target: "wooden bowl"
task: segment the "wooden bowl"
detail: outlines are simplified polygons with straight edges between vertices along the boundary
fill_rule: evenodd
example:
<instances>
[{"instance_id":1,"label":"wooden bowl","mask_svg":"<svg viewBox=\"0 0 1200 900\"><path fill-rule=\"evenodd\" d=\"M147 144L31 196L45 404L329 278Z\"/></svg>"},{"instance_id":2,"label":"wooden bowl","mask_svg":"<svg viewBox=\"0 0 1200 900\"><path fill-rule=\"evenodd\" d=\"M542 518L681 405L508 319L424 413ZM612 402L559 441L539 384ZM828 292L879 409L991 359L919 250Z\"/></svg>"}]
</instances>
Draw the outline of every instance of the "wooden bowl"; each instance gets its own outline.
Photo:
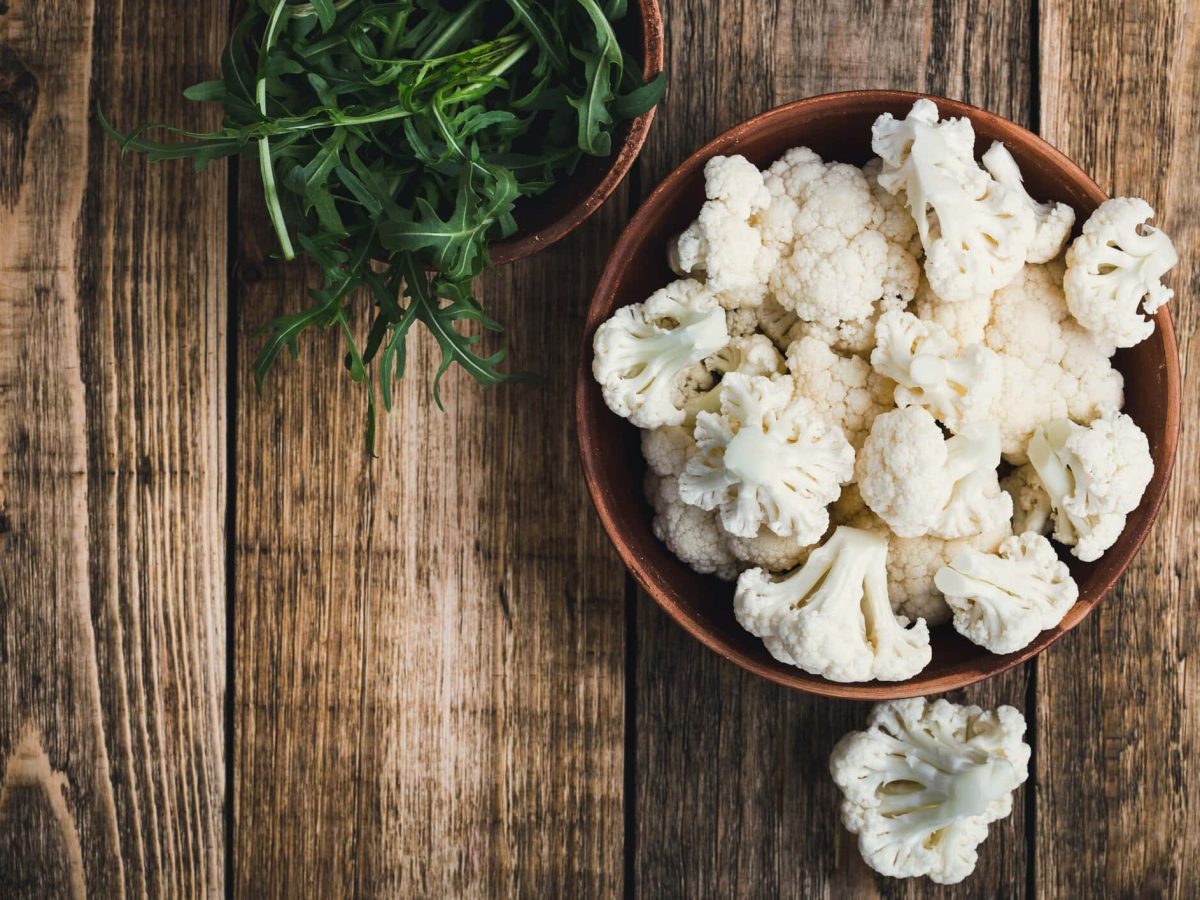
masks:
<instances>
[{"instance_id":1,"label":"wooden bowl","mask_svg":"<svg viewBox=\"0 0 1200 900\"><path fill-rule=\"evenodd\" d=\"M594 329L620 307L641 301L674 278L666 263L666 243L695 217L704 199L703 164L714 155L742 154L761 168L798 144L810 147L827 159L862 165L870 158L870 127L883 111L902 118L921 95L894 91L857 91L824 95L777 108L734 127L692 155L647 198L618 241L601 276L589 310L577 374L576 411L579 444L585 478L601 520L624 561L644 589L680 625L709 648L746 669L778 683L820 695L867 700L893 699L951 691L1003 672L1043 651L1086 617L1125 571L1149 532L1165 493L1176 449L1180 416L1180 378L1172 319L1165 307L1157 313L1155 334L1136 347L1118 352L1114 362L1125 378L1126 410L1147 434L1156 472L1137 510L1132 513L1118 542L1097 563L1084 564L1063 553L1080 588L1080 598L1058 627L1040 634L1029 646L1014 654L997 656L963 639L948 625L933 629L933 660L922 673L906 682L834 683L776 661L733 617L731 584L693 572L661 544L651 531L652 514L641 489L645 469L636 428L608 411L591 373ZM974 124L979 152L1001 139L1019 163L1031 196L1070 203L1082 223L1107 196L1077 165L1031 132L998 116L955 101L934 97L943 117L966 116Z\"/></svg>"},{"instance_id":2,"label":"wooden bowl","mask_svg":"<svg viewBox=\"0 0 1200 900\"><path fill-rule=\"evenodd\" d=\"M604 203L627 175L643 146L655 113L654 108L626 123L619 123L613 135L614 154L604 158L585 157L571 176L563 176L546 194L518 202L514 212L519 229L512 237L490 244L491 262L498 267L545 249L578 227ZM618 37L624 47L642 46L643 77L648 80L658 75L664 69L664 35L662 18L658 0L633 0L625 17L615 24Z\"/></svg>"}]
</instances>

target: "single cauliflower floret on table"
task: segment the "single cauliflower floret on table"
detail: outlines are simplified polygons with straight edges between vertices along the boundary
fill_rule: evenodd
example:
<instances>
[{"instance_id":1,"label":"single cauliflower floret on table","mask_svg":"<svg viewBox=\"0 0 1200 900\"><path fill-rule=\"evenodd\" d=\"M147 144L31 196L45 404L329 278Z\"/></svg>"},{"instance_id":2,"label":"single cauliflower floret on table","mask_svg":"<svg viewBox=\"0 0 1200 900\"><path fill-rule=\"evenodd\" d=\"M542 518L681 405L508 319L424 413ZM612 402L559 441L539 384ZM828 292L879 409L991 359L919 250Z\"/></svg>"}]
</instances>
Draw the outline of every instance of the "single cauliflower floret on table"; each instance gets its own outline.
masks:
<instances>
[{"instance_id":1,"label":"single cauliflower floret on table","mask_svg":"<svg viewBox=\"0 0 1200 900\"><path fill-rule=\"evenodd\" d=\"M1101 204L1084 225L1081 236L1072 243L1066 255L1067 270L1064 282L1067 303L1071 312L1083 326L1098 336L1101 343L1117 347L1132 347L1151 335L1155 324L1142 314L1151 315L1172 298L1173 292L1162 284L1161 279L1178 261L1176 250L1165 232L1145 224L1155 212L1144 200L1133 198L1113 198Z\"/></svg>"},{"instance_id":2,"label":"single cauliflower floret on table","mask_svg":"<svg viewBox=\"0 0 1200 900\"><path fill-rule=\"evenodd\" d=\"M1029 459L1050 499L1053 513L1055 539L1072 548L1071 552L1084 562L1097 560L1117 539L1124 528L1128 513L1136 509L1155 471L1146 436L1129 416L1108 408L1087 428L1066 419L1056 420L1039 427L1029 444Z\"/></svg>"},{"instance_id":3,"label":"single cauliflower floret on table","mask_svg":"<svg viewBox=\"0 0 1200 900\"><path fill-rule=\"evenodd\" d=\"M963 427L959 434L946 441L932 416L923 407L910 407L878 415L860 453L856 469L859 489L868 507L902 537L917 537L927 534L950 540L987 532L1011 517L1011 499L999 487L996 470L1000 459L999 433L991 422L973 423Z\"/></svg>"},{"instance_id":4,"label":"single cauliflower floret on table","mask_svg":"<svg viewBox=\"0 0 1200 900\"><path fill-rule=\"evenodd\" d=\"M858 837L859 850L867 864L879 873L896 878L927 876L936 883L956 884L975 871L978 845L986 838L988 825L1011 814L1014 790L1027 779L1030 748L1023 740L1026 721L1016 709L1003 705L994 711L921 698L880 703L873 708L866 731L848 733L836 746L830 758L831 775L843 794L841 811L844 827Z\"/></svg>"},{"instance_id":5,"label":"single cauliflower floret on table","mask_svg":"<svg viewBox=\"0 0 1200 900\"><path fill-rule=\"evenodd\" d=\"M843 509L853 509L853 503L847 502L846 496L855 486L850 486L831 510L831 519L835 525L845 524L890 534L887 567L889 597L895 613L911 620L922 618L932 627L950 622L951 610L934 580L937 570L948 564L961 549L970 548L987 553L995 552L1012 533L1008 521L1000 521L992 529L966 539L947 540L927 535L911 538L899 537L890 533L888 526L863 505L847 519L840 515Z\"/></svg>"},{"instance_id":6,"label":"single cauliflower floret on table","mask_svg":"<svg viewBox=\"0 0 1200 900\"><path fill-rule=\"evenodd\" d=\"M912 304L912 312L923 322L941 329L960 347L983 342L986 329L992 316L991 297L979 297L953 303L946 302L934 293L926 278L922 277Z\"/></svg>"},{"instance_id":7,"label":"single cauliflower floret on table","mask_svg":"<svg viewBox=\"0 0 1200 900\"><path fill-rule=\"evenodd\" d=\"M771 376L782 373L785 361L769 338L759 333L746 337L737 337L730 340L726 347L706 359L701 367L702 373L691 383L685 382L684 391L686 398L684 409L686 414L685 425L693 423L697 414L704 411L715 412L720 411L720 399L725 376L733 372L754 376Z\"/></svg>"},{"instance_id":8,"label":"single cauliflower floret on table","mask_svg":"<svg viewBox=\"0 0 1200 900\"><path fill-rule=\"evenodd\" d=\"M1026 448L1036 426L1057 418L1070 418L1085 424L1095 418L1100 407L1123 405L1123 376L1111 365L1111 352L1070 318L1062 288L1063 269L1058 263L1026 267L1013 283L993 295L992 316L983 342L1001 356L1001 403L994 405L993 416L1001 427L1003 455L1010 462L1019 466L1027 461Z\"/></svg>"},{"instance_id":9,"label":"single cauliflower floret on table","mask_svg":"<svg viewBox=\"0 0 1200 900\"><path fill-rule=\"evenodd\" d=\"M987 418L999 392L1001 363L995 352L980 344L969 345L959 350L954 340L935 326L930 326L908 312L888 312L881 317L876 328L876 346L871 355L871 363L875 370L896 382L895 403L901 407L916 405L924 407L955 433L967 425Z\"/></svg>"},{"instance_id":10,"label":"single cauliflower floret on table","mask_svg":"<svg viewBox=\"0 0 1200 900\"><path fill-rule=\"evenodd\" d=\"M739 577L734 602L735 614L740 624L754 635L764 639L764 645L779 660L836 682L858 682L874 679L892 681L904 680L920 672L931 659L928 628L921 620L912 627L894 615L887 594L885 562L888 538L880 533L841 527L820 547L812 551L802 568L778 581L760 569L749 569Z\"/></svg>"},{"instance_id":11,"label":"single cauliflower floret on table","mask_svg":"<svg viewBox=\"0 0 1200 900\"><path fill-rule=\"evenodd\" d=\"M727 543L727 537L718 525L716 515L687 504L680 499L677 476L660 477L649 471L645 484L646 494L656 514L652 525L654 534L679 559L700 574L713 574L727 582L736 579L741 568Z\"/></svg>"},{"instance_id":12,"label":"single cauliflower floret on table","mask_svg":"<svg viewBox=\"0 0 1200 900\"><path fill-rule=\"evenodd\" d=\"M762 302L769 273L775 266L778 254L764 241L761 232L751 221L769 206L771 198L760 171L742 156L716 156L707 162L704 168L706 200L697 219L675 239L669 248L669 260L675 272L702 280L723 307L750 307Z\"/></svg>"},{"instance_id":13,"label":"single cauliflower floret on table","mask_svg":"<svg viewBox=\"0 0 1200 900\"><path fill-rule=\"evenodd\" d=\"M1040 203L1029 196L1024 187L1022 174L1017 163L1002 142L994 142L982 158L983 165L997 182L1014 194L1020 196L1033 214L1035 222L1035 230L1027 252L1027 261L1031 263L1045 263L1058 256L1070 236L1075 220L1074 210L1068 204L1050 202Z\"/></svg>"},{"instance_id":14,"label":"single cauliflower floret on table","mask_svg":"<svg viewBox=\"0 0 1200 900\"><path fill-rule=\"evenodd\" d=\"M792 378L753 377L734 372L724 377L720 413L701 412L697 417L694 435L698 446L679 482L684 501L708 510L719 509L722 526L733 535L753 538L764 524L780 537L793 537L801 543L814 543L828 526L827 506L840 494L840 485L849 480L853 471L854 453L838 426L830 424L807 398L796 395Z\"/></svg>"},{"instance_id":15,"label":"single cauliflower floret on table","mask_svg":"<svg viewBox=\"0 0 1200 900\"><path fill-rule=\"evenodd\" d=\"M1033 211L1023 202L1023 195L1009 191L978 166L973 156L974 132L968 119L955 119L939 122L937 107L931 100L919 99L903 121L884 113L872 127L872 148L884 162L878 180L881 187L894 193L904 191L926 254L924 268L932 289L947 302L959 302L988 296L1012 280L1024 264L1036 227Z\"/></svg>"},{"instance_id":16,"label":"single cauliflower floret on table","mask_svg":"<svg viewBox=\"0 0 1200 900\"><path fill-rule=\"evenodd\" d=\"M893 386L889 380L873 370L866 360L856 356L841 357L818 339L805 337L792 344L787 353L787 366L795 381L797 394L808 398L829 421L840 426L847 440L856 450L861 447L876 416L891 409Z\"/></svg>"},{"instance_id":17,"label":"single cauliflower floret on table","mask_svg":"<svg viewBox=\"0 0 1200 900\"><path fill-rule=\"evenodd\" d=\"M959 551L949 564L937 572L935 582L953 611L953 623L956 630L970 641L998 654L1012 653L1029 645L1038 634L1059 624L1078 598L1078 588L1066 565L1059 560L1051 544L1041 534L1030 532L1005 539L996 555L969 549Z\"/></svg>"},{"instance_id":18,"label":"single cauliflower floret on table","mask_svg":"<svg viewBox=\"0 0 1200 900\"><path fill-rule=\"evenodd\" d=\"M1050 498L1031 464L1026 464L1016 468L1001 481L1001 487L1011 496L1013 503L1013 512L1012 527L1015 534L1034 532L1041 534L1048 534L1053 526L1051 517L1052 509Z\"/></svg>"},{"instance_id":19,"label":"single cauliflower floret on table","mask_svg":"<svg viewBox=\"0 0 1200 900\"><path fill-rule=\"evenodd\" d=\"M681 424L685 418L683 385L689 369L727 345L729 341L725 316L712 294L695 280L679 280L653 293L645 302L621 308L597 329L594 339L593 375L601 387L606 404L614 412L642 428Z\"/></svg>"}]
</instances>

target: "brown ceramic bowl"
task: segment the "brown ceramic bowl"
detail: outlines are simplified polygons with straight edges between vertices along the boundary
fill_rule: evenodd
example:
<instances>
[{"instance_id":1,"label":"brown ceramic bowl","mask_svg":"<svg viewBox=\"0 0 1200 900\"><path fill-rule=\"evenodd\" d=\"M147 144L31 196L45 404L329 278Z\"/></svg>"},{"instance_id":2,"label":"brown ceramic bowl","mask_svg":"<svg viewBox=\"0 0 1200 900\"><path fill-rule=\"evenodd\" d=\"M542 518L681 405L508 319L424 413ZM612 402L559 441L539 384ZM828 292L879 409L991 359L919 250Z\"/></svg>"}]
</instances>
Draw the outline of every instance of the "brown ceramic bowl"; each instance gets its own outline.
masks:
<instances>
[{"instance_id":1,"label":"brown ceramic bowl","mask_svg":"<svg viewBox=\"0 0 1200 900\"><path fill-rule=\"evenodd\" d=\"M805 144L827 159L862 165L870 158L870 124L884 111L902 117L920 95L893 91L859 91L825 95L776 108L735 127L693 154L647 198L615 246L590 304L576 386L576 417L583 469L592 497L608 534L639 583L670 616L705 645L743 668L779 683L816 694L867 701L934 694L959 688L1005 671L1045 649L1088 615L1125 571L1149 532L1165 493L1177 443L1180 415L1180 378L1172 319L1165 307L1157 313L1154 336L1133 348L1119 352L1114 362L1125 377L1126 410L1147 434L1156 471L1139 508L1131 514L1121 538L1099 561L1087 565L1067 556L1081 596L1062 623L1017 653L998 657L965 640L948 625L933 630L933 662L909 682L833 683L773 660L758 640L739 627L732 612L732 585L690 570L653 537L652 514L642 494L644 467L636 428L609 412L591 375L593 333L617 308L643 300L674 277L666 265L666 242L693 219L704 199L702 168L714 155L739 153L763 167L791 147ZM1070 203L1082 223L1107 196L1084 171L1036 135L996 115L954 101L934 97L943 116L967 116L976 128L980 153L995 139L1003 140L1020 165L1031 196Z\"/></svg>"},{"instance_id":2,"label":"brown ceramic bowl","mask_svg":"<svg viewBox=\"0 0 1200 900\"><path fill-rule=\"evenodd\" d=\"M605 158L585 157L571 177L562 179L544 195L519 202L513 213L520 229L512 237L490 244L490 256L494 266L504 265L542 250L559 240L578 227L606 201L628 173L644 144L656 111L652 110L619 126L613 136L613 154ZM627 15L615 25L622 47L642 46L643 77L649 80L664 70L664 38L662 18L658 0L631 0Z\"/></svg>"}]
</instances>

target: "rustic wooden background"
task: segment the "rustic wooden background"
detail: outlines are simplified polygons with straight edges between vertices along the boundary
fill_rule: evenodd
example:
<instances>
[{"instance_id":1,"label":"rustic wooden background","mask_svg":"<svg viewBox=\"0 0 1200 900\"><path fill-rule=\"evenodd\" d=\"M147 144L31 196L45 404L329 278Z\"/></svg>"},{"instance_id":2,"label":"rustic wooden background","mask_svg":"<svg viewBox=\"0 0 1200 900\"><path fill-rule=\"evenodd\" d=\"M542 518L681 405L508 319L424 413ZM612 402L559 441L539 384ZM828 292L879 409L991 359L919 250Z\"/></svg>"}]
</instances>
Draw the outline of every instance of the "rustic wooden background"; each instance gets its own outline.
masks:
<instances>
[{"instance_id":1,"label":"rustic wooden background","mask_svg":"<svg viewBox=\"0 0 1200 900\"><path fill-rule=\"evenodd\" d=\"M1200 678L1196 656L1200 492L1196 326L1200 308L1200 1L984 0L921 3L665 0L670 89L642 158L624 189L582 230L542 255L486 277L481 293L511 329L516 360L549 376L545 387L481 392L457 374L447 382L445 415L429 401L430 344L421 342L373 463L359 449L363 398L337 370L335 340L310 339L258 399L248 375L259 325L297 303L306 273L274 261L248 171L121 162L92 115L97 104L127 124L155 118L212 127L216 114L181 100L183 86L212 76L229 24L229 0L0 0L0 897L603 896L1196 896L1200 889ZM1037 661L963 696L1025 709L1036 759L1013 816L993 829L973 879L951 891L873 878L839 828L825 760L836 737L863 721L867 707L804 697L750 677L693 643L632 586L593 515L577 466L570 416L571 376L584 307L608 249L640 197L702 141L775 104L830 90L870 86L924 90L962 98L1031 126L1086 167L1107 190L1147 196L1181 249L1174 308L1185 380L1183 434L1173 487L1152 538L1115 594L1085 624Z\"/></svg>"}]
</instances>

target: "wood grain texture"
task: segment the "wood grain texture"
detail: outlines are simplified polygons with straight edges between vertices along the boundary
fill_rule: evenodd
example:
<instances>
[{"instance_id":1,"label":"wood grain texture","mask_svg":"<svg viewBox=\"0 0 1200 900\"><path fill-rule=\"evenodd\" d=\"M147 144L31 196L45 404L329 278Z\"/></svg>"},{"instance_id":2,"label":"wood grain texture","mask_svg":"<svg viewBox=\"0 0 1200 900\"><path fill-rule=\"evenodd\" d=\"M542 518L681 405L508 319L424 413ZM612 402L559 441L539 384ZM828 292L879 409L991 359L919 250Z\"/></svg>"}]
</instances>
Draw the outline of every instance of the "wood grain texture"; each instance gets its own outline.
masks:
<instances>
[{"instance_id":1,"label":"wood grain texture","mask_svg":"<svg viewBox=\"0 0 1200 900\"><path fill-rule=\"evenodd\" d=\"M88 2L15 0L0 5L0 315L0 759L5 760L0 805L0 896L217 896L222 892L224 767L222 701L225 641L222 514L224 505L225 183L219 167L201 177L177 167L118 166L118 153L91 116L94 103L131 120L174 119L194 127L215 122L185 109L180 93L217 54L227 4L201 1L181 11L168 1L105 4L99 17Z\"/></svg>"},{"instance_id":2,"label":"wood grain texture","mask_svg":"<svg viewBox=\"0 0 1200 900\"><path fill-rule=\"evenodd\" d=\"M1200 534L1200 449L1195 424L1200 418L1200 350L1196 335L1200 286L1200 190L1195 175L1200 147L1200 6L1193 2L1120 4L1049 0L1041 4L1042 60L1041 118L1043 135L1091 172L1110 194L1146 196L1180 251L1180 265L1167 279L1178 295L1172 305L1183 370L1183 425L1174 478L1158 524L1119 587L1078 631L1041 659L1038 684L1038 769L1036 882L1044 896L1118 896L1195 897L1200 890L1200 806L1197 802L1196 775L1200 751L1200 675L1196 668L1196 603L1200 588L1195 552Z\"/></svg>"},{"instance_id":3,"label":"wood grain texture","mask_svg":"<svg viewBox=\"0 0 1200 900\"><path fill-rule=\"evenodd\" d=\"M235 887L241 896L616 896L622 888L622 838L624 573L591 510L578 470L570 424L571 377L587 296L618 228L619 199L580 231L545 253L480 281L487 308L508 325L513 363L545 375L546 384L485 392L456 371L442 384L445 414L432 405L429 374L437 362L426 336L415 342L396 408L382 423L378 461L369 461L361 450L365 395L345 377L335 340L306 337L300 360L279 365L262 400L254 396L247 365L258 344L252 332L271 316L303 302L304 269L271 261L261 221L244 229L241 243L237 458L235 659ZM256 197L242 203L245 222L259 216Z\"/></svg>"},{"instance_id":4,"label":"wood grain texture","mask_svg":"<svg viewBox=\"0 0 1200 900\"><path fill-rule=\"evenodd\" d=\"M1011 896L1025 891L1027 839L1021 798L1013 817L993 827L974 878L954 889L874 878L837 822L838 794L827 772L828 755L839 736L864 724L870 706L816 699L763 682L702 649L642 596L636 607L635 816L632 839L634 885L644 897ZM1032 64L1028 9L1023 3L957 3L915 8L908 4L665 3L669 71L688 75L674 80L642 161L644 185L653 186L697 146L733 124L774 105L833 90L873 87L925 90L957 97L1026 123L1030 117ZM952 697L962 702L1026 706L1027 669L1021 669Z\"/></svg>"}]
</instances>

